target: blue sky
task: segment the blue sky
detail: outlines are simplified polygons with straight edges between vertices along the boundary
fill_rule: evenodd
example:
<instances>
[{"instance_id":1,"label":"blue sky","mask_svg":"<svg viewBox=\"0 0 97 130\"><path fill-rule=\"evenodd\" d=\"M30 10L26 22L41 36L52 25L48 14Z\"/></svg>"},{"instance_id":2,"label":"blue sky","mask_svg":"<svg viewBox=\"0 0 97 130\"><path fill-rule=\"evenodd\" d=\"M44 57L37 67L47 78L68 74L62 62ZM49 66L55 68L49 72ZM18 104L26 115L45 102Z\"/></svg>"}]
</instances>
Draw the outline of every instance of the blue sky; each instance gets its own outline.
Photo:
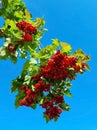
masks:
<instances>
[{"instance_id":1,"label":"blue sky","mask_svg":"<svg viewBox=\"0 0 97 130\"><path fill-rule=\"evenodd\" d=\"M45 27L49 29L48 30L41 41L44 46L45 46L50 43L52 38L59 38L59 40L69 42L74 50L80 48L84 51L91 56L91 60L89 63L91 69L90 71L78 76L76 80L72 82L73 86L71 90L73 97L71 98L66 98L67 103L71 105L71 110L68 112L64 112L62 113L60 118L57 122L51 121L50 123L46 124L44 119L42 118L42 114L43 110L38 107L36 110L29 109L31 108L21 107L15 110L14 104L15 94L11 94L10 92L10 88L11 84L10 81L18 76L22 69L23 64L25 60L19 60L16 65L15 65L8 60L6 61L0 61L0 130L27 130L29 129L34 130L32 129L38 130L42 129L43 130L50 130L48 129L55 130L97 130L97 88L96 83L97 85L97 79L96 75L97 71L97 61L96 63L97 55L97 0L47 0L49 1L43 0L24 0L29 10L33 15L33 18L40 17L44 16L46 23ZM0 28L4 20L0 19ZM0 41L1 44L3 42L1 41Z\"/></svg>"}]
</instances>

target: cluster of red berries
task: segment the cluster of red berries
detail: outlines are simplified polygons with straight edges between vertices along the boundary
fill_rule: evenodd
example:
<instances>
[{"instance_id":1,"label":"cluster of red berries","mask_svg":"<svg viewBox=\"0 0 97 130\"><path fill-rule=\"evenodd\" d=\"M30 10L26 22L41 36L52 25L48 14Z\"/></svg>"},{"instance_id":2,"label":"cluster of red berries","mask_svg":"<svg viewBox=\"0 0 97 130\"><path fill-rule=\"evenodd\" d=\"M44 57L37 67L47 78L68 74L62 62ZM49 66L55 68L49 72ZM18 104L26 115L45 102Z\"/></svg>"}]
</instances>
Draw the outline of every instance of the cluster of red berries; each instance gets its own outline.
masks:
<instances>
[{"instance_id":1,"label":"cluster of red berries","mask_svg":"<svg viewBox=\"0 0 97 130\"><path fill-rule=\"evenodd\" d=\"M33 92L32 90L28 88L29 87L24 85L20 87L20 90L23 90L25 94L25 98L20 100L20 106L26 105L24 106L30 106L34 104L34 99L37 98L38 93L45 91L45 92L49 92L50 90L50 85L49 84L45 84L45 83L41 81L37 81L39 82L34 85L35 86L35 90Z\"/></svg>"},{"instance_id":2,"label":"cluster of red berries","mask_svg":"<svg viewBox=\"0 0 97 130\"><path fill-rule=\"evenodd\" d=\"M37 93L28 88L29 87L24 85L20 87L20 90L23 90L25 94L25 98L20 100L20 106L24 106L22 105L28 106L32 106L34 104L34 100L37 96Z\"/></svg>"},{"instance_id":3,"label":"cluster of red berries","mask_svg":"<svg viewBox=\"0 0 97 130\"><path fill-rule=\"evenodd\" d=\"M41 81L37 81L39 82L35 84L35 88L37 92L44 92L42 91L49 92L50 90L50 85L45 83L44 82L40 80Z\"/></svg>"},{"instance_id":4,"label":"cluster of red berries","mask_svg":"<svg viewBox=\"0 0 97 130\"><path fill-rule=\"evenodd\" d=\"M46 101L45 103L41 104L42 108L45 108L47 110L43 113L49 117L49 119L54 119L52 118L60 117L58 116L62 113L62 109L55 105L57 102L57 104L60 103L64 103L64 99L63 96L56 95L51 101Z\"/></svg>"},{"instance_id":5,"label":"cluster of red berries","mask_svg":"<svg viewBox=\"0 0 97 130\"><path fill-rule=\"evenodd\" d=\"M79 73L81 68L82 69L84 70L85 64L83 63L81 63L81 66L77 65L78 60L77 59L76 57L71 57L67 55L61 54L60 50L58 50L50 59L45 66L43 66L38 74L34 76L32 76L33 81L35 81L34 87L35 87L33 91L28 88L28 86L23 86L22 85L21 90L23 89L25 91L25 95L26 95L24 99L20 100L20 105L24 105L29 106L33 105L35 103L35 99L37 102L37 98L39 93L48 92L47 95L50 91L52 85L53 86L55 85L51 82L48 84L42 81L42 78L54 80L60 80L58 81L65 80L68 78L74 79L73 78L78 71ZM52 95L51 99L47 99L46 101L44 97L44 103L40 105L47 110L44 113L44 115L48 116L50 120L55 118L59 117L62 112L62 110L59 106L59 105L64 103L64 97L60 95L57 94L53 95ZM73 74L71 74L71 70L73 70Z\"/></svg>"},{"instance_id":6,"label":"cluster of red berries","mask_svg":"<svg viewBox=\"0 0 97 130\"><path fill-rule=\"evenodd\" d=\"M20 106L26 106L30 107L35 104L35 99L37 98L38 94L39 93L44 91L48 92L50 89L50 85L43 83L45 82L39 81L37 81L39 82L35 84L35 89L34 91L30 89L29 88L28 86L24 85L20 87L20 90L24 91L25 97L24 95L24 99L21 99L20 102ZM49 117L49 119L52 119L56 117L59 117L60 113L61 115L62 109L57 106L57 104L64 103L64 98L63 96L55 95L52 99L51 101L47 101L42 104L41 103L42 108L44 108L47 110L43 113Z\"/></svg>"},{"instance_id":7,"label":"cluster of red berries","mask_svg":"<svg viewBox=\"0 0 97 130\"><path fill-rule=\"evenodd\" d=\"M66 55L62 54L61 53L59 49L51 58L47 63L46 66L42 67L40 73L35 76L32 77L33 79L38 80L41 78L39 77L43 77L47 79L60 80L66 80L66 78L67 78L73 79L74 77L75 76L70 73L71 70L70 69L71 67L74 72L74 74L78 72L80 72L81 69L84 70L84 65L86 64L82 63L81 66L77 65L77 58L75 57L70 57Z\"/></svg>"},{"instance_id":8,"label":"cluster of red berries","mask_svg":"<svg viewBox=\"0 0 97 130\"><path fill-rule=\"evenodd\" d=\"M22 35L22 39L18 42L21 43L25 42L23 41L30 42L32 41L32 35L35 34L36 34L37 30L37 28L33 26L31 26L33 25L25 21L20 21L22 22L18 22L16 25L19 29L23 31L25 33Z\"/></svg>"}]
</instances>

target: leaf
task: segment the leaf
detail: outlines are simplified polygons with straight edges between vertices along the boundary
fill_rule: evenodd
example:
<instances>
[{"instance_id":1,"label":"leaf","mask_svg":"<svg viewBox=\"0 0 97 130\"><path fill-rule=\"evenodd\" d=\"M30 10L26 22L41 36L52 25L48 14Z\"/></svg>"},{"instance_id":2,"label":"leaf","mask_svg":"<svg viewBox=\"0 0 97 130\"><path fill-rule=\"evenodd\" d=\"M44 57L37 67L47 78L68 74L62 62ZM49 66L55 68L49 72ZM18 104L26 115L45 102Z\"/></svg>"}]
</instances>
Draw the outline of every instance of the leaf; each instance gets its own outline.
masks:
<instances>
[{"instance_id":1,"label":"leaf","mask_svg":"<svg viewBox=\"0 0 97 130\"><path fill-rule=\"evenodd\" d=\"M24 51L20 51L20 57L22 58L26 58L27 56L27 52L23 50Z\"/></svg>"},{"instance_id":2,"label":"leaf","mask_svg":"<svg viewBox=\"0 0 97 130\"><path fill-rule=\"evenodd\" d=\"M88 55L84 57L82 61L83 62L88 62L90 60L90 56Z\"/></svg>"},{"instance_id":3,"label":"leaf","mask_svg":"<svg viewBox=\"0 0 97 130\"><path fill-rule=\"evenodd\" d=\"M39 103L39 104L43 104L44 99L42 98Z\"/></svg>"},{"instance_id":4,"label":"leaf","mask_svg":"<svg viewBox=\"0 0 97 130\"><path fill-rule=\"evenodd\" d=\"M59 117L57 115L54 119L54 121L57 121Z\"/></svg>"},{"instance_id":5,"label":"leaf","mask_svg":"<svg viewBox=\"0 0 97 130\"><path fill-rule=\"evenodd\" d=\"M22 87L22 85L24 81L21 77L19 77L14 80L12 80L12 83L11 92L16 92L21 85Z\"/></svg>"},{"instance_id":6,"label":"leaf","mask_svg":"<svg viewBox=\"0 0 97 130\"><path fill-rule=\"evenodd\" d=\"M15 64L17 61L17 57L13 55L10 55L10 57L11 61Z\"/></svg>"},{"instance_id":7,"label":"leaf","mask_svg":"<svg viewBox=\"0 0 97 130\"><path fill-rule=\"evenodd\" d=\"M72 86L73 85L69 82L65 82L65 86L68 88L71 88Z\"/></svg>"},{"instance_id":8,"label":"leaf","mask_svg":"<svg viewBox=\"0 0 97 130\"><path fill-rule=\"evenodd\" d=\"M42 28L45 23L44 17L40 18L37 17L35 22L35 26L39 28L39 27Z\"/></svg>"},{"instance_id":9,"label":"leaf","mask_svg":"<svg viewBox=\"0 0 97 130\"><path fill-rule=\"evenodd\" d=\"M65 51L66 53L70 52L72 48L69 44L65 42L61 42L62 50L63 54Z\"/></svg>"},{"instance_id":10,"label":"leaf","mask_svg":"<svg viewBox=\"0 0 97 130\"><path fill-rule=\"evenodd\" d=\"M23 18L23 12L21 11L15 11L14 16L16 16L18 18Z\"/></svg>"},{"instance_id":11,"label":"leaf","mask_svg":"<svg viewBox=\"0 0 97 130\"><path fill-rule=\"evenodd\" d=\"M10 32L12 36L13 34L16 35L18 35L16 34L20 35L14 31L14 30L18 30L16 26L16 24L13 20L9 19L6 19L5 25L4 28L4 33L8 36ZM9 25L10 28L8 28ZM18 36L19 38L21 37L19 36Z\"/></svg>"},{"instance_id":12,"label":"leaf","mask_svg":"<svg viewBox=\"0 0 97 130\"><path fill-rule=\"evenodd\" d=\"M32 17L30 13L26 8L25 11L25 15L26 19L30 19Z\"/></svg>"},{"instance_id":13,"label":"leaf","mask_svg":"<svg viewBox=\"0 0 97 130\"><path fill-rule=\"evenodd\" d=\"M29 85L31 80L31 76L27 75L24 77L24 80L23 84L25 85Z\"/></svg>"},{"instance_id":14,"label":"leaf","mask_svg":"<svg viewBox=\"0 0 97 130\"><path fill-rule=\"evenodd\" d=\"M16 92L17 90L17 86L13 85L11 88L11 92Z\"/></svg>"},{"instance_id":15,"label":"leaf","mask_svg":"<svg viewBox=\"0 0 97 130\"><path fill-rule=\"evenodd\" d=\"M36 109L36 103L32 105L31 108Z\"/></svg>"},{"instance_id":16,"label":"leaf","mask_svg":"<svg viewBox=\"0 0 97 130\"><path fill-rule=\"evenodd\" d=\"M49 58L48 54L46 54L40 57L40 65L42 66L46 65L46 64L49 59Z\"/></svg>"},{"instance_id":17,"label":"leaf","mask_svg":"<svg viewBox=\"0 0 97 130\"><path fill-rule=\"evenodd\" d=\"M37 74L39 72L40 68L39 66L33 65L33 66L29 68L30 74L33 76Z\"/></svg>"},{"instance_id":18,"label":"leaf","mask_svg":"<svg viewBox=\"0 0 97 130\"><path fill-rule=\"evenodd\" d=\"M8 0L2 0L2 4L3 8L7 8L8 4Z\"/></svg>"},{"instance_id":19,"label":"leaf","mask_svg":"<svg viewBox=\"0 0 97 130\"><path fill-rule=\"evenodd\" d=\"M29 64L37 64L37 62L35 58L31 58L29 62Z\"/></svg>"},{"instance_id":20,"label":"leaf","mask_svg":"<svg viewBox=\"0 0 97 130\"><path fill-rule=\"evenodd\" d=\"M5 60L9 57L8 53L6 52L6 48L4 47L0 47L0 59Z\"/></svg>"},{"instance_id":21,"label":"leaf","mask_svg":"<svg viewBox=\"0 0 97 130\"><path fill-rule=\"evenodd\" d=\"M15 103L14 103L16 108L18 108L20 105L20 100L24 98L25 96L25 95L24 91L20 91L16 96Z\"/></svg>"},{"instance_id":22,"label":"leaf","mask_svg":"<svg viewBox=\"0 0 97 130\"><path fill-rule=\"evenodd\" d=\"M59 107L66 111L69 111L70 110L70 106L64 103L60 104L59 103Z\"/></svg>"},{"instance_id":23,"label":"leaf","mask_svg":"<svg viewBox=\"0 0 97 130\"><path fill-rule=\"evenodd\" d=\"M77 58L82 60L83 58L84 60L85 56L84 52L80 49L78 49L78 50L74 52L74 54Z\"/></svg>"},{"instance_id":24,"label":"leaf","mask_svg":"<svg viewBox=\"0 0 97 130\"><path fill-rule=\"evenodd\" d=\"M59 47L60 45L60 41L57 39L51 39L53 40L52 45L56 46L54 47Z\"/></svg>"},{"instance_id":25,"label":"leaf","mask_svg":"<svg viewBox=\"0 0 97 130\"><path fill-rule=\"evenodd\" d=\"M24 65L23 70L27 70L29 66L29 62L31 61L27 60Z\"/></svg>"},{"instance_id":26,"label":"leaf","mask_svg":"<svg viewBox=\"0 0 97 130\"><path fill-rule=\"evenodd\" d=\"M3 11L0 7L0 16L4 15L3 14Z\"/></svg>"},{"instance_id":27,"label":"leaf","mask_svg":"<svg viewBox=\"0 0 97 130\"><path fill-rule=\"evenodd\" d=\"M64 87L63 93L68 96L71 97L72 97L72 95L69 89L65 88Z\"/></svg>"},{"instance_id":28,"label":"leaf","mask_svg":"<svg viewBox=\"0 0 97 130\"><path fill-rule=\"evenodd\" d=\"M88 70L90 70L90 68L85 62L85 68Z\"/></svg>"},{"instance_id":29,"label":"leaf","mask_svg":"<svg viewBox=\"0 0 97 130\"><path fill-rule=\"evenodd\" d=\"M43 117L46 119L46 123L47 123L51 120L49 118L45 113Z\"/></svg>"}]
</instances>

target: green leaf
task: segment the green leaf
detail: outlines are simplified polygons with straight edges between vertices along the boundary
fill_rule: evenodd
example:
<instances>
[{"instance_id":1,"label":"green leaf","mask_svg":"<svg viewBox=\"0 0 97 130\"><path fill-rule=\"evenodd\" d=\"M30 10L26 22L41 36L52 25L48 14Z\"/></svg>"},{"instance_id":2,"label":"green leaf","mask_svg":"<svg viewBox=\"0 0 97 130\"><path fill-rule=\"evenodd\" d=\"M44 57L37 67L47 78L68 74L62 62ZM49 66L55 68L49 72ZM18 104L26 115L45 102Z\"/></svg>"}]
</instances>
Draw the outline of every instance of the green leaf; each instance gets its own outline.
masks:
<instances>
[{"instance_id":1,"label":"green leaf","mask_svg":"<svg viewBox=\"0 0 97 130\"><path fill-rule=\"evenodd\" d=\"M43 55L45 56L40 57L40 65L42 66L46 65L46 64L49 59L48 55Z\"/></svg>"},{"instance_id":2,"label":"green leaf","mask_svg":"<svg viewBox=\"0 0 97 130\"><path fill-rule=\"evenodd\" d=\"M71 88L72 86L73 85L69 82L65 82L66 89L67 88Z\"/></svg>"},{"instance_id":3,"label":"green leaf","mask_svg":"<svg viewBox=\"0 0 97 130\"><path fill-rule=\"evenodd\" d=\"M18 108L20 105L20 100L24 98L25 96L25 95L24 91L20 91L16 96L15 103L14 103L16 108Z\"/></svg>"},{"instance_id":4,"label":"green leaf","mask_svg":"<svg viewBox=\"0 0 97 130\"><path fill-rule=\"evenodd\" d=\"M3 8L7 8L8 4L8 0L2 0L2 4Z\"/></svg>"},{"instance_id":5,"label":"green leaf","mask_svg":"<svg viewBox=\"0 0 97 130\"><path fill-rule=\"evenodd\" d=\"M26 58L27 57L27 53L24 49L23 51L20 51L20 57L22 58Z\"/></svg>"},{"instance_id":6,"label":"green leaf","mask_svg":"<svg viewBox=\"0 0 97 130\"><path fill-rule=\"evenodd\" d=\"M0 47L0 59L5 60L8 58L9 58L9 54L7 52L5 47Z\"/></svg>"},{"instance_id":7,"label":"green leaf","mask_svg":"<svg viewBox=\"0 0 97 130\"><path fill-rule=\"evenodd\" d=\"M23 12L21 11L15 11L14 16L18 17L19 18L23 18Z\"/></svg>"},{"instance_id":8,"label":"green leaf","mask_svg":"<svg viewBox=\"0 0 97 130\"><path fill-rule=\"evenodd\" d=\"M3 14L3 12L1 8L0 9L0 16L4 15Z\"/></svg>"},{"instance_id":9,"label":"green leaf","mask_svg":"<svg viewBox=\"0 0 97 130\"><path fill-rule=\"evenodd\" d=\"M28 63L31 61L27 60L24 65L23 70L28 70L28 68L30 64Z\"/></svg>"},{"instance_id":10,"label":"green leaf","mask_svg":"<svg viewBox=\"0 0 97 130\"><path fill-rule=\"evenodd\" d=\"M12 80L12 83L11 92L16 92L19 88L19 87L23 85L24 79L21 78L23 77L19 77L14 80Z\"/></svg>"},{"instance_id":11,"label":"green leaf","mask_svg":"<svg viewBox=\"0 0 97 130\"><path fill-rule=\"evenodd\" d=\"M69 111L70 110L70 106L64 103L60 104L59 103L59 107L66 111Z\"/></svg>"},{"instance_id":12,"label":"green leaf","mask_svg":"<svg viewBox=\"0 0 97 130\"><path fill-rule=\"evenodd\" d=\"M27 72L30 72L31 75L33 75L37 74L39 70L39 65L38 67L37 62L35 58L31 58L29 61L28 59L24 65L23 70Z\"/></svg>"},{"instance_id":13,"label":"green leaf","mask_svg":"<svg viewBox=\"0 0 97 130\"><path fill-rule=\"evenodd\" d=\"M17 90L17 85L16 87L15 85L11 87L11 92L16 92Z\"/></svg>"},{"instance_id":14,"label":"green leaf","mask_svg":"<svg viewBox=\"0 0 97 130\"><path fill-rule=\"evenodd\" d=\"M29 70L31 74L31 76L33 76L37 74L40 70L40 67L39 66L33 65L33 66L29 68Z\"/></svg>"},{"instance_id":15,"label":"green leaf","mask_svg":"<svg viewBox=\"0 0 97 130\"><path fill-rule=\"evenodd\" d=\"M68 96L71 97L72 97L72 95L69 89L65 88L64 87L63 93Z\"/></svg>"},{"instance_id":16,"label":"green leaf","mask_svg":"<svg viewBox=\"0 0 97 130\"><path fill-rule=\"evenodd\" d=\"M31 58L29 62L29 64L37 64L37 62L35 58Z\"/></svg>"},{"instance_id":17,"label":"green leaf","mask_svg":"<svg viewBox=\"0 0 97 130\"><path fill-rule=\"evenodd\" d=\"M72 49L72 48L69 44L65 42L61 42L62 50L61 48L62 53L66 52L67 53L71 51Z\"/></svg>"},{"instance_id":18,"label":"green leaf","mask_svg":"<svg viewBox=\"0 0 97 130\"><path fill-rule=\"evenodd\" d=\"M57 115L54 119L54 121L57 121L59 117Z\"/></svg>"},{"instance_id":19,"label":"green leaf","mask_svg":"<svg viewBox=\"0 0 97 130\"><path fill-rule=\"evenodd\" d=\"M39 104L43 104L44 99L42 98L39 103Z\"/></svg>"},{"instance_id":20,"label":"green leaf","mask_svg":"<svg viewBox=\"0 0 97 130\"><path fill-rule=\"evenodd\" d=\"M45 113L43 117L46 119L46 123L47 123L51 120L49 118Z\"/></svg>"},{"instance_id":21,"label":"green leaf","mask_svg":"<svg viewBox=\"0 0 97 130\"><path fill-rule=\"evenodd\" d=\"M59 47L61 45L59 40L57 39L51 39L53 40L52 45L56 46L54 47Z\"/></svg>"},{"instance_id":22,"label":"green leaf","mask_svg":"<svg viewBox=\"0 0 97 130\"><path fill-rule=\"evenodd\" d=\"M36 103L32 105L31 108L36 109Z\"/></svg>"},{"instance_id":23,"label":"green leaf","mask_svg":"<svg viewBox=\"0 0 97 130\"><path fill-rule=\"evenodd\" d=\"M74 52L74 56L75 56L79 59L77 60L81 60L85 58L85 56L84 52L80 49L78 49L78 50Z\"/></svg>"},{"instance_id":24,"label":"green leaf","mask_svg":"<svg viewBox=\"0 0 97 130\"><path fill-rule=\"evenodd\" d=\"M31 80L31 76L27 75L24 77L24 80L23 84L25 85L29 85Z\"/></svg>"},{"instance_id":25,"label":"green leaf","mask_svg":"<svg viewBox=\"0 0 97 130\"><path fill-rule=\"evenodd\" d=\"M16 23L12 20L8 19L6 19L5 27L8 28L8 26L11 26L10 30L17 29L16 27Z\"/></svg>"},{"instance_id":26,"label":"green leaf","mask_svg":"<svg viewBox=\"0 0 97 130\"><path fill-rule=\"evenodd\" d=\"M13 63L16 64L17 60L17 57L13 56L15 55L10 55L10 58Z\"/></svg>"}]
</instances>

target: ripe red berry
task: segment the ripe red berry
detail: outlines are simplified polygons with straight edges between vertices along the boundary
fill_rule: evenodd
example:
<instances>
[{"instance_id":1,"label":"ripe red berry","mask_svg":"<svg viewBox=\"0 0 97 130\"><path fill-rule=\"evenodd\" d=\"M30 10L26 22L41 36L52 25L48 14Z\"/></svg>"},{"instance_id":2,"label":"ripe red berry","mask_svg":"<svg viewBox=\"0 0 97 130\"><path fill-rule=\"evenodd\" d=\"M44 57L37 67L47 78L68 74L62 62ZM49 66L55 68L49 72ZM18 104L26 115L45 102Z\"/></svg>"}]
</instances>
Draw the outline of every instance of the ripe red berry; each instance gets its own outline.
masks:
<instances>
[{"instance_id":1,"label":"ripe red berry","mask_svg":"<svg viewBox=\"0 0 97 130\"><path fill-rule=\"evenodd\" d=\"M32 41L32 37L29 33L25 33L27 34L22 35L23 40L28 42Z\"/></svg>"}]
</instances>

